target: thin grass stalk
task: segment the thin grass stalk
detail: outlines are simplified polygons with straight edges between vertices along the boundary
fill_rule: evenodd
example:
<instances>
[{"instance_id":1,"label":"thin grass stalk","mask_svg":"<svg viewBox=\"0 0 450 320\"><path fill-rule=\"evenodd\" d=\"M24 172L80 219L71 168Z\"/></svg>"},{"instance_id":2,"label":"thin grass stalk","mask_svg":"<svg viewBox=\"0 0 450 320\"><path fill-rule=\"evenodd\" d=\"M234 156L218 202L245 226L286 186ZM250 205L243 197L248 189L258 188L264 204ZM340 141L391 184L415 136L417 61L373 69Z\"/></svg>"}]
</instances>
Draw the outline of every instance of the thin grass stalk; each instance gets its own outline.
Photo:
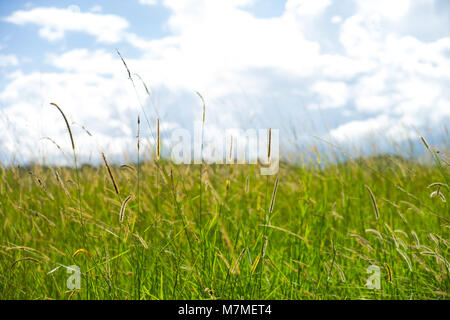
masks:
<instances>
[{"instance_id":1,"label":"thin grass stalk","mask_svg":"<svg viewBox=\"0 0 450 320\"><path fill-rule=\"evenodd\" d=\"M137 168L137 214L134 218L132 228L132 232L134 232L135 223L138 217L140 217L140 177L141 173L140 152L140 117L138 113L137 126ZM134 280L135 286L135 294L140 301L141 295L141 262L143 259L144 250L140 245L137 250L138 250L138 256L137 260L134 254L135 263L136 269L134 274L135 282ZM145 87L147 90L146 86Z\"/></svg>"},{"instance_id":2,"label":"thin grass stalk","mask_svg":"<svg viewBox=\"0 0 450 320\"><path fill-rule=\"evenodd\" d=\"M128 78L132 84L133 88L139 104L143 113L149 129L154 141L155 142L156 142L156 138L151 126L150 123L149 117L148 117L144 107L139 96L135 83L130 70L127 65L124 59L118 49L116 47L116 51L122 62L127 72L128 76ZM145 88L147 93L149 94L147 87L144 82L144 86ZM141 78L139 77L141 80L143 82ZM158 114L157 112L154 113Z\"/></svg>"},{"instance_id":3,"label":"thin grass stalk","mask_svg":"<svg viewBox=\"0 0 450 320\"><path fill-rule=\"evenodd\" d=\"M260 255L263 259L261 262L261 272L259 278L259 291L261 291L262 283L262 276L264 272L264 259L262 256L265 250L264 248L265 246L265 242L267 239L267 228L270 211L271 210L268 206L268 201L269 179L269 175L267 175L266 178L265 204L264 219L263 237L261 246L261 250ZM271 146L271 128L269 128L268 135L268 141L267 158L270 166ZM274 195L276 192L276 188L278 184L278 180L277 178L274 190Z\"/></svg>"},{"instance_id":4,"label":"thin grass stalk","mask_svg":"<svg viewBox=\"0 0 450 320\"><path fill-rule=\"evenodd\" d=\"M155 214L155 228L157 227L158 223L159 210L159 206L160 180L159 159L160 161L160 121L158 117L157 122L157 130L156 151L156 165L157 169L156 176L156 193Z\"/></svg>"},{"instance_id":5,"label":"thin grass stalk","mask_svg":"<svg viewBox=\"0 0 450 320\"><path fill-rule=\"evenodd\" d=\"M365 187L368 191L373 205L375 216L377 220L380 218L378 207L376 202L375 197L373 193L370 188L366 185L364 185Z\"/></svg>"},{"instance_id":6,"label":"thin grass stalk","mask_svg":"<svg viewBox=\"0 0 450 320\"><path fill-rule=\"evenodd\" d=\"M81 190L79 174L78 165L74 140L72 133L72 131L68 121L64 113L60 107L55 103L49 103L54 106L58 109L62 116L65 122L70 138L73 152L73 156L76 173L77 183L78 195L79 205L79 209L80 221L82 225L84 231L84 224L82 212L81 194ZM84 236L84 242L85 240L85 235L83 232Z\"/></svg>"},{"instance_id":7,"label":"thin grass stalk","mask_svg":"<svg viewBox=\"0 0 450 320\"><path fill-rule=\"evenodd\" d=\"M201 160L200 167L199 188L199 218L200 224L202 221L202 185L203 165L203 157L204 137L204 132L205 116L205 112L206 108L204 99L200 93L196 92L197 94L200 98L202 102L202 110L203 108L202 117L201 140L201 145L200 162Z\"/></svg>"},{"instance_id":8,"label":"thin grass stalk","mask_svg":"<svg viewBox=\"0 0 450 320\"><path fill-rule=\"evenodd\" d=\"M82 231L83 237L83 245L85 248L86 244L86 233L84 221L82 211L81 190L79 170L78 168L78 164L74 140L71 128L67 119L67 118L62 110L57 104L52 102L53 103L49 103L54 106L58 109L62 116L65 122L70 138L73 152L73 156L76 174L77 185L78 195L79 213L80 221L82 227L83 233ZM86 292L86 296L89 297L89 281L87 281L88 288L87 288Z\"/></svg>"},{"instance_id":9,"label":"thin grass stalk","mask_svg":"<svg viewBox=\"0 0 450 320\"><path fill-rule=\"evenodd\" d=\"M439 151L438 149L436 152L436 148L430 146L426 140L423 136L420 136L420 138L428 151L431 153L434 160L437 164L439 169L447 184L449 184L446 172L442 164L438 155Z\"/></svg>"},{"instance_id":10,"label":"thin grass stalk","mask_svg":"<svg viewBox=\"0 0 450 320\"><path fill-rule=\"evenodd\" d=\"M103 152L101 153L102 157L102 158L108 173L111 181L113 185L116 194L119 198L119 202L120 200L120 193L115 179L111 169L109 165Z\"/></svg>"}]
</instances>

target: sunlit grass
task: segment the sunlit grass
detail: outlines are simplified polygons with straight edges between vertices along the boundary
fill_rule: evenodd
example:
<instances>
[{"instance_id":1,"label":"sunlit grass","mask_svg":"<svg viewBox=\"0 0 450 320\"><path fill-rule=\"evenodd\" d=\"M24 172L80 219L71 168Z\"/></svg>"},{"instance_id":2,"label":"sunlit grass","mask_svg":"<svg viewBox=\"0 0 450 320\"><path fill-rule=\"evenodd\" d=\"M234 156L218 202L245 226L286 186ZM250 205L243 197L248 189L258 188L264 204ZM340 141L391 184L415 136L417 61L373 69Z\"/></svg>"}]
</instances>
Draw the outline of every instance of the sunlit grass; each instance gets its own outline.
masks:
<instances>
[{"instance_id":1,"label":"sunlit grass","mask_svg":"<svg viewBox=\"0 0 450 320\"><path fill-rule=\"evenodd\" d=\"M449 216L446 177L449 168L444 165L426 165L398 157L380 156L330 164L312 162L293 165L282 163L277 176L259 176L259 165L202 165L174 165L162 159L121 166L78 167L80 191L78 190L77 173L73 168L36 166L25 168L10 167L1 169L0 200L0 298L5 299L332 299L449 299ZM66 281L70 274L61 266L78 265L82 271L81 289L73 291L66 288ZM367 269L372 264L381 269L381 290L365 288L368 276ZM426 188L437 181L441 196L430 197L437 187ZM203 175L201 181L202 199L200 212L200 171Z\"/></svg>"}]
</instances>

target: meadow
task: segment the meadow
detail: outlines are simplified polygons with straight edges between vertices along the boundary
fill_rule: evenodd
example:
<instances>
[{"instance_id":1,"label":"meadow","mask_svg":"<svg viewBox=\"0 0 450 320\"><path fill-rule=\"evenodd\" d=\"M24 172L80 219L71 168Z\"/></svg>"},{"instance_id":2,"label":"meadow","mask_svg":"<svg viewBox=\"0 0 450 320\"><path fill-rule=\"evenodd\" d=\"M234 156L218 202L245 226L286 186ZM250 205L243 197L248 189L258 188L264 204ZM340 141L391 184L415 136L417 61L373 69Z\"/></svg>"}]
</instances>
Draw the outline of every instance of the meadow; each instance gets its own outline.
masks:
<instances>
[{"instance_id":1,"label":"meadow","mask_svg":"<svg viewBox=\"0 0 450 320\"><path fill-rule=\"evenodd\" d=\"M176 165L158 155L136 163L109 164L106 155L101 166L76 165L69 167L53 167L40 165L0 167L0 299L450 299L449 250L448 163L441 152L424 145L435 161L427 163L397 155L377 155L332 161L313 153L312 159L293 163L281 162L279 172L273 176L260 176L260 165ZM68 266L79 266L81 274L80 288L67 288ZM380 271L379 289L366 287L369 266Z\"/></svg>"}]
</instances>

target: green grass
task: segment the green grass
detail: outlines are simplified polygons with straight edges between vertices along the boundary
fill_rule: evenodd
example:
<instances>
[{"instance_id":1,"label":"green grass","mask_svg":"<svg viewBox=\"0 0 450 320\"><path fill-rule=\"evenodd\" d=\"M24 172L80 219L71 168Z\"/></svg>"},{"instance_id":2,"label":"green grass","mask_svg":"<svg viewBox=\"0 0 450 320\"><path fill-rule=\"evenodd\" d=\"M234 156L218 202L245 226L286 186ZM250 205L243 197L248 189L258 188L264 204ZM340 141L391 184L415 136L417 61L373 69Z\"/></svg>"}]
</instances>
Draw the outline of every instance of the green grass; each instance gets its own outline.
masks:
<instances>
[{"instance_id":1,"label":"green grass","mask_svg":"<svg viewBox=\"0 0 450 320\"><path fill-rule=\"evenodd\" d=\"M449 206L439 197L429 198L433 190L426 187L435 182L446 183L448 168L441 164L425 165L395 157L382 156L319 166L315 163L292 165L282 163L277 176L260 176L258 165L203 166L203 181L199 186L199 165L174 165L164 160L126 167L110 166L120 192L117 196L106 167L81 166L77 171L66 167L1 168L0 176L0 299L338 299L448 299L450 294L449 261ZM81 289L72 291L65 286L69 275L63 267L51 272L60 265L78 265L82 272ZM377 265L381 271L381 290L372 290L365 287L369 265ZM130 193L134 196L127 204L122 225L118 219L122 203ZM365 186L370 187L380 215L377 220L369 192ZM280 181L271 213L270 209L275 180ZM449 190L444 186L439 189L446 198ZM388 267L392 272L392 282L388 281ZM55 176L55 170L59 173L61 184ZM86 251L73 256L79 248ZM18 260L31 257L36 260ZM200 187L202 191L200 213Z\"/></svg>"}]
</instances>

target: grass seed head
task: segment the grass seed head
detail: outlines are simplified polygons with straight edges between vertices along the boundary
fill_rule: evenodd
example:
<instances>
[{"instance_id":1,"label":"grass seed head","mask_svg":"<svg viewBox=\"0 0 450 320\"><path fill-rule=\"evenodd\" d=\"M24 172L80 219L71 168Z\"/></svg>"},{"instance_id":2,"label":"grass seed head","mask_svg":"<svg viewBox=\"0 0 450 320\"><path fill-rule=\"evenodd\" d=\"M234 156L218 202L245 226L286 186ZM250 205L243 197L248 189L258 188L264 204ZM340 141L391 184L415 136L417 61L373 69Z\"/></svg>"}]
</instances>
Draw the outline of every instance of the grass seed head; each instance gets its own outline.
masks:
<instances>
[{"instance_id":1,"label":"grass seed head","mask_svg":"<svg viewBox=\"0 0 450 320\"><path fill-rule=\"evenodd\" d=\"M126 208L127 203L132 199L132 195L129 195L123 202L121 206L119 217L119 218L120 223L124 222L123 221Z\"/></svg>"},{"instance_id":2,"label":"grass seed head","mask_svg":"<svg viewBox=\"0 0 450 320\"><path fill-rule=\"evenodd\" d=\"M102 153L102 158L106 167L110 178L113 184L115 191L116 194L119 195L119 190L117 185L113 174L109 165L103 152Z\"/></svg>"},{"instance_id":3,"label":"grass seed head","mask_svg":"<svg viewBox=\"0 0 450 320\"><path fill-rule=\"evenodd\" d=\"M63 111L62 110L57 104L52 102L50 104L56 107L59 111L63 117L70 136L72 147L73 150L75 150L75 146L73 137L72 133L71 128L67 119Z\"/></svg>"},{"instance_id":4,"label":"grass seed head","mask_svg":"<svg viewBox=\"0 0 450 320\"><path fill-rule=\"evenodd\" d=\"M375 197L373 193L370 188L366 185L364 185L367 190L368 190L370 197L371 198L374 209L375 216L378 221L379 217L379 212L378 207L376 202Z\"/></svg>"}]
</instances>

